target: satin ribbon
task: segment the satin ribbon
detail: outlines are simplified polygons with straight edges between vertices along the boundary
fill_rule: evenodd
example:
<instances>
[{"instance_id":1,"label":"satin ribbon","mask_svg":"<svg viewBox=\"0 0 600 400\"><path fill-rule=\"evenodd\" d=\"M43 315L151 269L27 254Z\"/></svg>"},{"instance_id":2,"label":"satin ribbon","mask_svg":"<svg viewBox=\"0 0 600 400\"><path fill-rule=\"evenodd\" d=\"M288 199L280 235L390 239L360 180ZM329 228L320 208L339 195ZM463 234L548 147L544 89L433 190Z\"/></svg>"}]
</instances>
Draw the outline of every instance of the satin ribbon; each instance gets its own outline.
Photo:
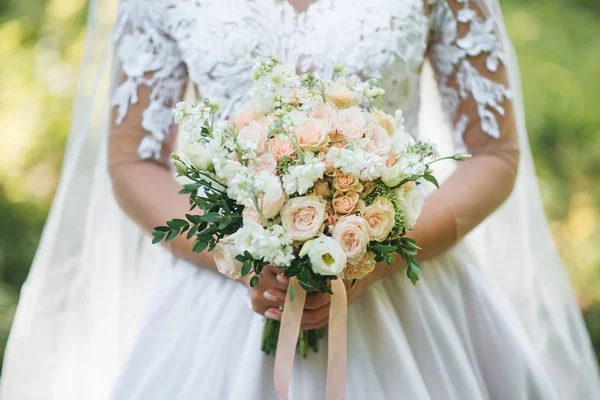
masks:
<instances>
[{"instance_id":1,"label":"satin ribbon","mask_svg":"<svg viewBox=\"0 0 600 400\"><path fill-rule=\"evenodd\" d=\"M347 304L346 289L341 277L339 279L331 281L331 286L333 293L331 300L330 307L328 337L328 355L327 380L325 400L343 400L345 395L347 359ZM298 283L296 278L291 278L288 287L288 293L293 284L295 288L295 297L293 302L287 294L286 298L280 328L274 368L274 384L276 392L280 400L288 400L289 386L300 328L303 311L306 299L306 292Z\"/></svg>"}]
</instances>

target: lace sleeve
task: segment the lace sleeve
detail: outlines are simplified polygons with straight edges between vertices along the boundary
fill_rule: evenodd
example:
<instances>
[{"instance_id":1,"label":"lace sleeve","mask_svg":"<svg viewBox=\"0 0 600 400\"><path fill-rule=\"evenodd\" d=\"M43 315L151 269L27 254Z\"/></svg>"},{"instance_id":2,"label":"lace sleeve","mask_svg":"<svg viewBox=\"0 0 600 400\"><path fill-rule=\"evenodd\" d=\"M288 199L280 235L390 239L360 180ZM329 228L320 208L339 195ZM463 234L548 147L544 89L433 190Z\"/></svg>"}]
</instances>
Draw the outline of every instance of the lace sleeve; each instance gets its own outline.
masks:
<instances>
[{"instance_id":1,"label":"lace sleeve","mask_svg":"<svg viewBox=\"0 0 600 400\"><path fill-rule=\"evenodd\" d=\"M187 80L187 73L178 46L168 33L164 10L161 9L160 2L149 0L124 0L120 6L119 17L114 36L116 43L118 61L125 76L113 95L112 105L116 107L116 124L121 125L127 114L130 106L138 103L138 88L143 84L150 89L149 104L142 114L142 128L148 133L141 140L137 152L140 157L145 159L149 158L160 159L162 144L167 138L173 123L171 110L179 99Z\"/></svg>"},{"instance_id":2,"label":"lace sleeve","mask_svg":"<svg viewBox=\"0 0 600 400\"><path fill-rule=\"evenodd\" d=\"M519 157L518 140L509 87L507 70L503 62L502 40L495 33L495 21L484 14L477 0L430 0L431 33L428 49L428 56L435 72L444 110L453 127L457 144L473 155L471 159L458 164L455 172L440 188L427 198L426 205L413 234L424 249L422 257L426 258L439 254L454 244L472 230L498 208L510 196L516 177Z\"/></svg>"}]
</instances>

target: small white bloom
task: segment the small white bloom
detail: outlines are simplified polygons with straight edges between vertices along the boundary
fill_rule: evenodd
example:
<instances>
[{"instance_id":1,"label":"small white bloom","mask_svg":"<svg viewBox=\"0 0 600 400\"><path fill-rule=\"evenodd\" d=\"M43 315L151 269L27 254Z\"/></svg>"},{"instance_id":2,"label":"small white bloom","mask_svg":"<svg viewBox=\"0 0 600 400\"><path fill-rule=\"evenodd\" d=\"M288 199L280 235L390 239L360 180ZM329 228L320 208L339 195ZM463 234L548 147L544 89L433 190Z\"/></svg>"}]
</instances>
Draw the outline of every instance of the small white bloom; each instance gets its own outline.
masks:
<instances>
[{"instance_id":1,"label":"small white bloom","mask_svg":"<svg viewBox=\"0 0 600 400\"><path fill-rule=\"evenodd\" d=\"M319 237L306 242L301 250L300 254L307 255L310 261L313 272L322 275L339 275L343 270L346 267L347 257L342 248L333 238L323 235Z\"/></svg>"},{"instance_id":2,"label":"small white bloom","mask_svg":"<svg viewBox=\"0 0 600 400\"><path fill-rule=\"evenodd\" d=\"M297 193L301 195L306 193L311 188L314 186L315 182L323 177L326 168L323 162L311 152L304 152L305 160L304 158L305 163L303 164L292 166L288 169L288 173L282 177L282 181L284 189L287 194L292 194Z\"/></svg>"},{"instance_id":3,"label":"small white bloom","mask_svg":"<svg viewBox=\"0 0 600 400\"><path fill-rule=\"evenodd\" d=\"M415 154L404 154L400 159L399 163L401 171L407 176L423 175L427 166L422 162L420 157Z\"/></svg>"}]
</instances>

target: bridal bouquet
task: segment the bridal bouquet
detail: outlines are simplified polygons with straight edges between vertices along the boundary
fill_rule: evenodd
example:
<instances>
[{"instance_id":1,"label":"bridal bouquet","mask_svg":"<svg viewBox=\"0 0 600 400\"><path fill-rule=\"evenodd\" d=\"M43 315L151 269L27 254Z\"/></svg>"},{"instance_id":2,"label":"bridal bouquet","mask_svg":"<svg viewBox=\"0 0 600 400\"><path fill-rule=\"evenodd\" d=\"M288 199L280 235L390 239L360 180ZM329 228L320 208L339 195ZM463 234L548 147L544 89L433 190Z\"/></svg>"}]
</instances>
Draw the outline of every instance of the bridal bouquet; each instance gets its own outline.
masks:
<instances>
[{"instance_id":1,"label":"bridal bouquet","mask_svg":"<svg viewBox=\"0 0 600 400\"><path fill-rule=\"evenodd\" d=\"M193 251L212 251L219 271L234 280L247 275L252 286L257 285L264 267L271 264L283 268L285 276L292 278L305 290L331 293L329 281L343 278L355 282L369 274L378 262L393 263L395 252L405 261L407 277L416 284L421 270L415 258L419 249L414 240L403 236L415 225L425 199L418 186L424 179L438 186L430 165L440 159L434 145L413 139L405 130L401 110L392 116L382 111L384 91L376 80L361 82L347 78L342 65L337 67L331 80L322 79L312 74L298 76L273 58L253 68L252 108L227 121L217 122L218 105L207 99L194 103L178 103L173 113L183 135L182 153L171 157L178 174L189 179L181 193L189 195L191 208L201 212L187 214L185 219L175 219L154 230L154 243L172 239L181 234L194 239ZM267 320L262 349L269 354L276 348L279 322ZM301 332L299 346L305 356L308 348L318 349L319 332ZM292 285L288 293L293 301L295 289ZM458 160L469 156L456 155L450 158Z\"/></svg>"}]
</instances>

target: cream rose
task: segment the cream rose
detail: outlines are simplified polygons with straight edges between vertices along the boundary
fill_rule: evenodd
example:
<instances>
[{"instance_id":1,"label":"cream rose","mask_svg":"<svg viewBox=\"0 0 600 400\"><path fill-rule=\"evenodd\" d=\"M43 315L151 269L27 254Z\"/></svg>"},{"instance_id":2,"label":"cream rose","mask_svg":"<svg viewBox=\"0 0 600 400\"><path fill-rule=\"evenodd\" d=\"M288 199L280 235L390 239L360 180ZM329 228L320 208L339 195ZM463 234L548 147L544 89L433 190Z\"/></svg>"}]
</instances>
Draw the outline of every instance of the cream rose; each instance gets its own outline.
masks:
<instances>
[{"instance_id":1,"label":"cream rose","mask_svg":"<svg viewBox=\"0 0 600 400\"><path fill-rule=\"evenodd\" d=\"M256 158L255 164L253 169L256 174L260 174L262 172L266 172L271 175L276 175L277 162L274 156L269 153L265 153Z\"/></svg>"},{"instance_id":2,"label":"cream rose","mask_svg":"<svg viewBox=\"0 0 600 400\"><path fill-rule=\"evenodd\" d=\"M350 191L348 192L337 192L334 196L332 203L334 211L339 214L343 214L344 215L352 213L355 209L360 198L358 193L355 191Z\"/></svg>"},{"instance_id":3,"label":"cream rose","mask_svg":"<svg viewBox=\"0 0 600 400\"><path fill-rule=\"evenodd\" d=\"M373 271L376 265L375 256L373 252L368 251L360 261L356 263L348 263L344 271L344 278L350 280L358 279L362 279Z\"/></svg>"},{"instance_id":4,"label":"cream rose","mask_svg":"<svg viewBox=\"0 0 600 400\"><path fill-rule=\"evenodd\" d=\"M355 140L361 139L364 135L364 131L365 119L362 112L357 108L348 108L350 109L341 110L338 115L337 132L346 139Z\"/></svg>"},{"instance_id":5,"label":"cream rose","mask_svg":"<svg viewBox=\"0 0 600 400\"><path fill-rule=\"evenodd\" d=\"M334 227L332 237L342 248L347 257L347 263L357 263L362 260L362 259L366 253L369 242L369 227L367 221L361 217L353 215L354 216L344 216L339 219Z\"/></svg>"},{"instance_id":6,"label":"cream rose","mask_svg":"<svg viewBox=\"0 0 600 400\"><path fill-rule=\"evenodd\" d=\"M329 104L325 103L321 103L316 106L311 114L311 117L317 119L324 121L328 124L329 132L331 135L335 132L338 119L338 113L337 109Z\"/></svg>"},{"instance_id":7,"label":"cream rose","mask_svg":"<svg viewBox=\"0 0 600 400\"><path fill-rule=\"evenodd\" d=\"M194 167L200 170L212 170L213 168L212 154L206 149L202 143L197 142L195 143L188 143L184 146L182 150L184 155L190 162Z\"/></svg>"},{"instance_id":8,"label":"cream rose","mask_svg":"<svg viewBox=\"0 0 600 400\"><path fill-rule=\"evenodd\" d=\"M249 125L253 121L257 119L262 116L262 111L254 109L250 109L241 112L238 116L232 118L227 122L235 124L236 133L239 133L244 127Z\"/></svg>"},{"instance_id":9,"label":"cream rose","mask_svg":"<svg viewBox=\"0 0 600 400\"><path fill-rule=\"evenodd\" d=\"M261 124L256 121L252 121L250 124L242 128L238 135L238 139L242 140L249 144L256 152L258 154L262 154L265 150L265 142L267 134L266 126Z\"/></svg>"},{"instance_id":10,"label":"cream rose","mask_svg":"<svg viewBox=\"0 0 600 400\"><path fill-rule=\"evenodd\" d=\"M304 150L316 152L322 151L326 149L326 147L330 140L328 123L323 120L310 118L296 129L295 133L299 146Z\"/></svg>"},{"instance_id":11,"label":"cream rose","mask_svg":"<svg viewBox=\"0 0 600 400\"><path fill-rule=\"evenodd\" d=\"M402 188L395 189L396 198L397 197L399 206L404 216L404 224L407 229L413 229L424 205L425 197L417 185L411 190L406 190Z\"/></svg>"},{"instance_id":12,"label":"cream rose","mask_svg":"<svg viewBox=\"0 0 600 400\"><path fill-rule=\"evenodd\" d=\"M368 128L366 134L367 144L364 149L366 150L380 156L386 156L392 149L392 145L390 137L385 129L380 126L381 125L371 124Z\"/></svg>"},{"instance_id":13,"label":"cream rose","mask_svg":"<svg viewBox=\"0 0 600 400\"><path fill-rule=\"evenodd\" d=\"M258 201L259 206L264 217L270 219L276 217L279 213L287 200L287 197L282 187L278 186L276 190L272 192L267 193L263 195L259 196Z\"/></svg>"},{"instance_id":14,"label":"cream rose","mask_svg":"<svg viewBox=\"0 0 600 400\"><path fill-rule=\"evenodd\" d=\"M382 241L386 239L395 224L395 210L391 201L383 197L378 197L371 205L363 209L359 214L367 223L369 227L369 232L371 240Z\"/></svg>"},{"instance_id":15,"label":"cream rose","mask_svg":"<svg viewBox=\"0 0 600 400\"><path fill-rule=\"evenodd\" d=\"M352 174L342 172L341 170L336 170L334 177L333 184L334 188L339 191L343 192L347 192L352 190L360 193L363 189L363 185L360 183L359 178Z\"/></svg>"},{"instance_id":16,"label":"cream rose","mask_svg":"<svg viewBox=\"0 0 600 400\"><path fill-rule=\"evenodd\" d=\"M296 158L296 150L293 144L279 140L277 137L269 142L270 153L274 156L277 161L280 161L283 157Z\"/></svg>"},{"instance_id":17,"label":"cream rose","mask_svg":"<svg viewBox=\"0 0 600 400\"><path fill-rule=\"evenodd\" d=\"M325 206L321 199L315 195L310 195L292 198L286 203L281 211L281 215L282 225L287 233L291 236L293 240L300 241L304 241L319 235L322 231L324 222L326 217L325 212Z\"/></svg>"},{"instance_id":18,"label":"cream rose","mask_svg":"<svg viewBox=\"0 0 600 400\"><path fill-rule=\"evenodd\" d=\"M353 106L358 103L357 97L353 94L351 90L344 85L334 83L326 89L326 99L331 102L337 107L341 109L345 109Z\"/></svg>"},{"instance_id":19,"label":"cream rose","mask_svg":"<svg viewBox=\"0 0 600 400\"><path fill-rule=\"evenodd\" d=\"M335 240L330 237L322 235L315 239L307 241L302 247L299 256L303 257L307 255L311 263L311 267L314 272L321 275L330 276L337 276L342 272L346 265L347 261L347 257L339 244Z\"/></svg>"},{"instance_id":20,"label":"cream rose","mask_svg":"<svg viewBox=\"0 0 600 400\"><path fill-rule=\"evenodd\" d=\"M381 178L382 182L387 186L391 188L396 187L406 176L403 171L400 164L396 163L390 167L385 170Z\"/></svg>"},{"instance_id":21,"label":"cream rose","mask_svg":"<svg viewBox=\"0 0 600 400\"><path fill-rule=\"evenodd\" d=\"M241 276L242 263L236 260L235 258L238 254L234 245L230 243L226 243L218 242L213 251L213 255L215 263L219 272L224 275L232 279L239 279Z\"/></svg>"}]
</instances>

